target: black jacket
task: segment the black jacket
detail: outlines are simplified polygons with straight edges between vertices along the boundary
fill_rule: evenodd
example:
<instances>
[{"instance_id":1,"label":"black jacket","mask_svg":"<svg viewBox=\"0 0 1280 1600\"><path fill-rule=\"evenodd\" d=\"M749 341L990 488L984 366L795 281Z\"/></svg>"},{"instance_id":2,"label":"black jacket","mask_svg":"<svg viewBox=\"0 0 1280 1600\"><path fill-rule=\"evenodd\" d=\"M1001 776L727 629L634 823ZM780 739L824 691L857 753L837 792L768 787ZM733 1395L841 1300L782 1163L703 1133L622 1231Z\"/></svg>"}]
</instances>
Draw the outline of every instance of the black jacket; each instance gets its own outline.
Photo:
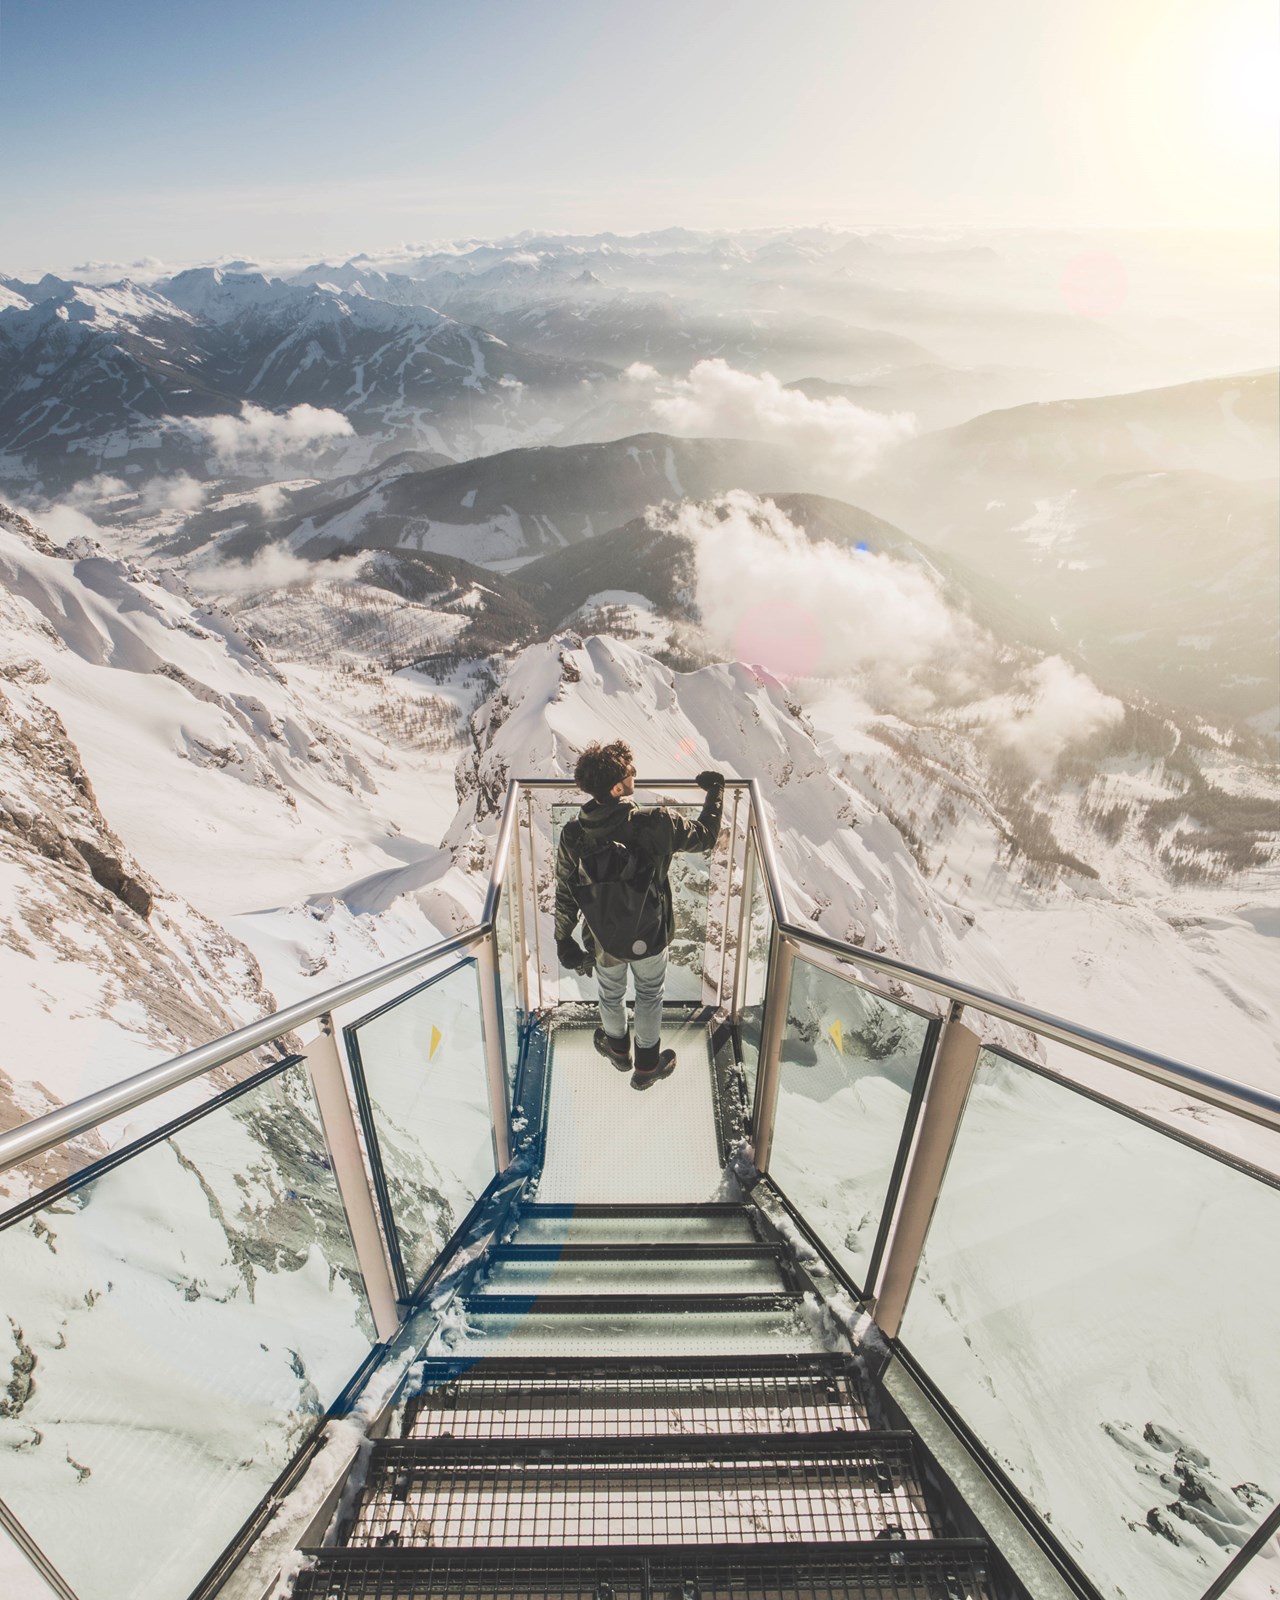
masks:
<instances>
[{"instance_id":1,"label":"black jacket","mask_svg":"<svg viewBox=\"0 0 1280 1600\"><path fill-rule=\"evenodd\" d=\"M591 847L613 839L638 848L655 863L662 900L665 948L674 934L674 910L669 874L672 857L676 852L711 851L720 833L723 805L723 789L707 793L700 816L693 822L668 807L639 807L632 798L586 803L577 816ZM557 942L573 934L582 913L570 889L582 850L573 848L574 828L563 829L557 853L554 933ZM610 966L622 964L599 949L589 927L583 926L586 939L599 964Z\"/></svg>"}]
</instances>

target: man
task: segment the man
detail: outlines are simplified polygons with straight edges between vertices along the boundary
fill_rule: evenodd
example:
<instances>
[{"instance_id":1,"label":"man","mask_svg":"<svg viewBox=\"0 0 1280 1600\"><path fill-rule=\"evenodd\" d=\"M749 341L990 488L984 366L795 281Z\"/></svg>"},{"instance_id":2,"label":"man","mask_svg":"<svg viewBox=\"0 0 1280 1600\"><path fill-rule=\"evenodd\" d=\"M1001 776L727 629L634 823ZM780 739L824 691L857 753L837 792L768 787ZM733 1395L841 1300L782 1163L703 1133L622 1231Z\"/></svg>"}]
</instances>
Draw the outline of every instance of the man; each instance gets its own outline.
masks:
<instances>
[{"instance_id":1,"label":"man","mask_svg":"<svg viewBox=\"0 0 1280 1600\"><path fill-rule=\"evenodd\" d=\"M585 975L596 969L601 1026L594 1032L594 1047L622 1072L632 1067L625 1006L627 971L633 972L635 992L635 1067L631 1087L641 1090L670 1075L676 1064L675 1051L660 1048L660 1025L668 946L674 932L674 910L668 870L675 852L710 851L720 832L725 778L716 771L701 772L694 780L707 792L700 817L692 822L668 807L638 807L634 800L636 769L631 749L624 741L603 745L593 743L583 752L575 767L574 782L592 798L562 830L557 857L555 934L560 964ZM580 915L585 923L586 950L573 937Z\"/></svg>"}]
</instances>

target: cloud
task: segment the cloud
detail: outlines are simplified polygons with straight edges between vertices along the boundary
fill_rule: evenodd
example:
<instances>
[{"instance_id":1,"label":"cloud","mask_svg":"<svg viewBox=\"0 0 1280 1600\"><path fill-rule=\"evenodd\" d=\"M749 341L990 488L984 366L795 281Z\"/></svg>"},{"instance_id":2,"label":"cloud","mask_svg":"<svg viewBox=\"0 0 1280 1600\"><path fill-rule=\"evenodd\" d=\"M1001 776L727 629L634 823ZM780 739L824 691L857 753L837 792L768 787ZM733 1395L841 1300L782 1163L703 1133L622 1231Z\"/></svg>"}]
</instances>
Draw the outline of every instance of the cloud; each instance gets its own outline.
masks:
<instances>
[{"instance_id":1,"label":"cloud","mask_svg":"<svg viewBox=\"0 0 1280 1600\"><path fill-rule=\"evenodd\" d=\"M631 382L648 383L656 382L660 376L658 369L644 362L635 361L623 370L622 375L623 379Z\"/></svg>"},{"instance_id":2,"label":"cloud","mask_svg":"<svg viewBox=\"0 0 1280 1600\"><path fill-rule=\"evenodd\" d=\"M88 509L103 502L134 495L135 491L124 479L108 474L98 474L93 477L75 484L63 498L62 503L76 510Z\"/></svg>"},{"instance_id":3,"label":"cloud","mask_svg":"<svg viewBox=\"0 0 1280 1600\"><path fill-rule=\"evenodd\" d=\"M70 269L70 277L77 282L98 286L117 283L126 278L136 283L148 286L171 276L182 269L182 264L162 260L154 256L147 256L127 262L96 260L81 262Z\"/></svg>"},{"instance_id":4,"label":"cloud","mask_svg":"<svg viewBox=\"0 0 1280 1600\"><path fill-rule=\"evenodd\" d=\"M277 516L285 507L288 498L286 490L279 484L268 484L257 491L257 502L264 516L270 518Z\"/></svg>"},{"instance_id":5,"label":"cloud","mask_svg":"<svg viewBox=\"0 0 1280 1600\"><path fill-rule=\"evenodd\" d=\"M947 670L968 654L977 630L949 608L925 570L880 554L812 541L772 502L743 491L733 491L709 502L654 509L650 522L689 539L694 549L697 607L712 647L787 680L821 677L854 677L882 705L928 704L933 696L912 678L922 668Z\"/></svg>"},{"instance_id":6,"label":"cloud","mask_svg":"<svg viewBox=\"0 0 1280 1600\"><path fill-rule=\"evenodd\" d=\"M73 486L62 498L62 504L77 510L92 510L103 503L122 499L137 500L137 511L147 514L169 511L191 512L203 503L206 492L205 486L185 472L155 475L140 486L110 474L98 474Z\"/></svg>"},{"instance_id":7,"label":"cloud","mask_svg":"<svg viewBox=\"0 0 1280 1600\"><path fill-rule=\"evenodd\" d=\"M155 476L145 484L141 492L139 509L145 513L176 512L189 513L199 508L205 497L205 486L184 472Z\"/></svg>"},{"instance_id":8,"label":"cloud","mask_svg":"<svg viewBox=\"0 0 1280 1600\"><path fill-rule=\"evenodd\" d=\"M1072 668L1062 657L1047 657L1022 674L1022 690L1013 694L997 696L969 708L969 715L979 722L989 724L996 740L1021 759L1036 778L1049 778L1065 749L1120 721L1124 715L1123 702L1102 692L1088 677Z\"/></svg>"},{"instance_id":9,"label":"cloud","mask_svg":"<svg viewBox=\"0 0 1280 1600\"><path fill-rule=\"evenodd\" d=\"M321 582L352 582L370 562L370 553L362 551L335 561L316 562L298 557L285 547L269 545L259 550L251 561L246 563L224 563L208 556L190 567L186 574L187 583L200 593L227 596L250 594L265 590L280 590L294 585Z\"/></svg>"},{"instance_id":10,"label":"cloud","mask_svg":"<svg viewBox=\"0 0 1280 1600\"><path fill-rule=\"evenodd\" d=\"M912 436L917 431L914 417L905 413L883 413L867 410L842 397L811 398L798 390L787 389L770 373L755 375L737 370L720 358L697 362L685 380L677 380L672 393L655 398L651 406L660 423L671 431L689 435L763 439L789 449L836 476L853 479L869 472L886 449Z\"/></svg>"},{"instance_id":11,"label":"cloud","mask_svg":"<svg viewBox=\"0 0 1280 1600\"><path fill-rule=\"evenodd\" d=\"M41 504L36 508L17 507L17 509L44 530L55 544L65 545L77 538L86 538L96 543L110 546L112 534L97 524L76 505L65 501Z\"/></svg>"},{"instance_id":12,"label":"cloud","mask_svg":"<svg viewBox=\"0 0 1280 1600\"><path fill-rule=\"evenodd\" d=\"M285 459L325 440L353 436L354 430L348 419L338 411L301 404L284 413L276 413L246 402L239 417L228 415L188 420L187 428L207 441L220 461L226 465L258 464Z\"/></svg>"}]
</instances>

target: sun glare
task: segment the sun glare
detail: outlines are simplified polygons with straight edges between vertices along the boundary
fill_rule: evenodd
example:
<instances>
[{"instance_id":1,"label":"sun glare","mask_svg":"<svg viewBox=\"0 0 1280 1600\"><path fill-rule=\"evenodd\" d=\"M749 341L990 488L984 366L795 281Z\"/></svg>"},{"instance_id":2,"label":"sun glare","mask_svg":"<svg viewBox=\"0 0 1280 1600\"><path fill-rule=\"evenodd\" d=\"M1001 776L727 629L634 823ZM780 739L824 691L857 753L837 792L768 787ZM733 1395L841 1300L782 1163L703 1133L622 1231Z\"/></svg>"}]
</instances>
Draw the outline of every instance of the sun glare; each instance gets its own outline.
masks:
<instances>
[{"instance_id":1,"label":"sun glare","mask_svg":"<svg viewBox=\"0 0 1280 1600\"><path fill-rule=\"evenodd\" d=\"M1250 136L1280 128L1280 54L1270 39L1262 49L1257 41L1244 41L1237 38L1225 42L1212 81L1213 106L1223 125Z\"/></svg>"}]
</instances>

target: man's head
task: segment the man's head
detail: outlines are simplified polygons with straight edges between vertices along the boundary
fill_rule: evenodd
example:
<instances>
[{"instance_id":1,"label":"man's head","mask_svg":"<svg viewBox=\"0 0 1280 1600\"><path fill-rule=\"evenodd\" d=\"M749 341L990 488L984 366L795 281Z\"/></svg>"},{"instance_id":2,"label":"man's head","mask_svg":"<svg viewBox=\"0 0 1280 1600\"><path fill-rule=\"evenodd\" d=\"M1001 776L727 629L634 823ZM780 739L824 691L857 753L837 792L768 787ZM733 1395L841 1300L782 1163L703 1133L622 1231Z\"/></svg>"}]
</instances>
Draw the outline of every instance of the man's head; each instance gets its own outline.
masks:
<instances>
[{"instance_id":1,"label":"man's head","mask_svg":"<svg viewBox=\"0 0 1280 1600\"><path fill-rule=\"evenodd\" d=\"M575 767L574 778L576 785L602 804L634 793L636 770L631 749L624 741L619 740L603 746L593 742L582 753Z\"/></svg>"}]
</instances>

